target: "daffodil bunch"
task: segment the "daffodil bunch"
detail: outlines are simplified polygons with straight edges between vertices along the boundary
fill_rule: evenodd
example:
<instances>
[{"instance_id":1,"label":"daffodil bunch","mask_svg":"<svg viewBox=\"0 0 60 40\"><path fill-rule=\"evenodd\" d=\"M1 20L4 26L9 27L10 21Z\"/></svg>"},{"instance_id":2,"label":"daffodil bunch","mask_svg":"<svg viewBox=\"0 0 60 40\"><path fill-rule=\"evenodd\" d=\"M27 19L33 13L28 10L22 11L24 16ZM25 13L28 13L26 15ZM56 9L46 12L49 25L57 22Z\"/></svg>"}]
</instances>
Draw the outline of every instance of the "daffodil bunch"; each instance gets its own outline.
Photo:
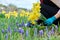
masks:
<instances>
[{"instance_id":1,"label":"daffodil bunch","mask_svg":"<svg viewBox=\"0 0 60 40\"><path fill-rule=\"evenodd\" d=\"M25 15L25 10L21 10L20 15L20 17L24 17Z\"/></svg>"},{"instance_id":2,"label":"daffodil bunch","mask_svg":"<svg viewBox=\"0 0 60 40\"><path fill-rule=\"evenodd\" d=\"M2 14L5 14L7 12L3 10L2 9Z\"/></svg>"},{"instance_id":3,"label":"daffodil bunch","mask_svg":"<svg viewBox=\"0 0 60 40\"><path fill-rule=\"evenodd\" d=\"M40 10L41 7L39 2L35 3L33 3L32 11L29 16L28 19L30 21L34 24L35 24L35 21L38 20L41 15Z\"/></svg>"},{"instance_id":4,"label":"daffodil bunch","mask_svg":"<svg viewBox=\"0 0 60 40\"><path fill-rule=\"evenodd\" d=\"M26 13L25 11L25 15L27 18L30 14L28 10Z\"/></svg>"},{"instance_id":5,"label":"daffodil bunch","mask_svg":"<svg viewBox=\"0 0 60 40\"><path fill-rule=\"evenodd\" d=\"M30 13L29 12L29 11L22 10L20 14L20 17L26 17L24 16L28 17Z\"/></svg>"},{"instance_id":6,"label":"daffodil bunch","mask_svg":"<svg viewBox=\"0 0 60 40\"><path fill-rule=\"evenodd\" d=\"M15 17L19 16L17 15L19 14L15 11L13 11L11 15Z\"/></svg>"},{"instance_id":7,"label":"daffodil bunch","mask_svg":"<svg viewBox=\"0 0 60 40\"><path fill-rule=\"evenodd\" d=\"M11 12L10 11L7 13L5 13L5 18L9 18L8 19L12 16L17 17L18 15L19 14L15 11Z\"/></svg>"},{"instance_id":8,"label":"daffodil bunch","mask_svg":"<svg viewBox=\"0 0 60 40\"><path fill-rule=\"evenodd\" d=\"M39 2L35 3L33 3L32 11L40 12L40 9L41 7Z\"/></svg>"},{"instance_id":9,"label":"daffodil bunch","mask_svg":"<svg viewBox=\"0 0 60 40\"><path fill-rule=\"evenodd\" d=\"M10 18L10 14L6 13L5 15L6 16L4 17L9 19Z\"/></svg>"}]
</instances>

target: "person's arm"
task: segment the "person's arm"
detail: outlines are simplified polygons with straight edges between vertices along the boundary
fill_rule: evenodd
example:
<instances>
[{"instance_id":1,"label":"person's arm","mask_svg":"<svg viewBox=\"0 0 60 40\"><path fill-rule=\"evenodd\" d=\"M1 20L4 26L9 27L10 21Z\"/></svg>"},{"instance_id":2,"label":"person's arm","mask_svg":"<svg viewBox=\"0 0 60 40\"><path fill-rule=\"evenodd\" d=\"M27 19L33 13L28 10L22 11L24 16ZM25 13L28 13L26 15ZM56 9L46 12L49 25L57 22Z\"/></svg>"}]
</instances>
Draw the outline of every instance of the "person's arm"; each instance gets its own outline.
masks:
<instances>
[{"instance_id":1,"label":"person's arm","mask_svg":"<svg viewBox=\"0 0 60 40\"><path fill-rule=\"evenodd\" d=\"M60 17L60 9L55 16L57 19Z\"/></svg>"}]
</instances>

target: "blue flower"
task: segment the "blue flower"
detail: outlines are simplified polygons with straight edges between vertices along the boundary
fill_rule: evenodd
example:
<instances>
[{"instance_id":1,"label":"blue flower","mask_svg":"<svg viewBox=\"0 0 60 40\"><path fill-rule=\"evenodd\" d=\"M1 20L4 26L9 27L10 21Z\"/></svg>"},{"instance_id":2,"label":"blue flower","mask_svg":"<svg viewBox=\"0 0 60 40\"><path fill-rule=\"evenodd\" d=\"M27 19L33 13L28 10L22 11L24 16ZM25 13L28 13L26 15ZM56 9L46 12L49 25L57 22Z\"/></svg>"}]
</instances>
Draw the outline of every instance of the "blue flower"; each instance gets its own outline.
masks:
<instances>
[{"instance_id":1,"label":"blue flower","mask_svg":"<svg viewBox=\"0 0 60 40\"><path fill-rule=\"evenodd\" d=\"M51 32L51 34L54 34L54 27L52 27Z\"/></svg>"},{"instance_id":2,"label":"blue flower","mask_svg":"<svg viewBox=\"0 0 60 40\"><path fill-rule=\"evenodd\" d=\"M19 27L21 27L25 26L24 22L20 23L22 24L17 23L15 24Z\"/></svg>"},{"instance_id":3,"label":"blue flower","mask_svg":"<svg viewBox=\"0 0 60 40\"><path fill-rule=\"evenodd\" d=\"M56 25L55 28L58 29L58 25Z\"/></svg>"},{"instance_id":4,"label":"blue flower","mask_svg":"<svg viewBox=\"0 0 60 40\"><path fill-rule=\"evenodd\" d=\"M3 34L5 32L3 28L2 31Z\"/></svg>"},{"instance_id":5,"label":"blue flower","mask_svg":"<svg viewBox=\"0 0 60 40\"><path fill-rule=\"evenodd\" d=\"M6 40L8 40L8 34L5 35Z\"/></svg>"},{"instance_id":6,"label":"blue flower","mask_svg":"<svg viewBox=\"0 0 60 40\"><path fill-rule=\"evenodd\" d=\"M25 26L24 22L22 22L21 25L21 27Z\"/></svg>"},{"instance_id":7,"label":"blue flower","mask_svg":"<svg viewBox=\"0 0 60 40\"><path fill-rule=\"evenodd\" d=\"M17 24L18 27L23 27L23 24Z\"/></svg>"},{"instance_id":8,"label":"blue flower","mask_svg":"<svg viewBox=\"0 0 60 40\"><path fill-rule=\"evenodd\" d=\"M8 30L9 33L11 30L9 25L7 30Z\"/></svg>"},{"instance_id":9,"label":"blue flower","mask_svg":"<svg viewBox=\"0 0 60 40\"><path fill-rule=\"evenodd\" d=\"M42 31L44 30L40 30L39 33L40 36L42 36L44 32Z\"/></svg>"},{"instance_id":10,"label":"blue flower","mask_svg":"<svg viewBox=\"0 0 60 40\"><path fill-rule=\"evenodd\" d=\"M26 26L29 27L31 27L31 23L29 21Z\"/></svg>"},{"instance_id":11,"label":"blue flower","mask_svg":"<svg viewBox=\"0 0 60 40\"><path fill-rule=\"evenodd\" d=\"M7 34L9 32L11 36L12 33L12 31L9 25L6 31Z\"/></svg>"},{"instance_id":12,"label":"blue flower","mask_svg":"<svg viewBox=\"0 0 60 40\"><path fill-rule=\"evenodd\" d=\"M19 28L18 32L22 34L24 33L24 29L20 28Z\"/></svg>"}]
</instances>

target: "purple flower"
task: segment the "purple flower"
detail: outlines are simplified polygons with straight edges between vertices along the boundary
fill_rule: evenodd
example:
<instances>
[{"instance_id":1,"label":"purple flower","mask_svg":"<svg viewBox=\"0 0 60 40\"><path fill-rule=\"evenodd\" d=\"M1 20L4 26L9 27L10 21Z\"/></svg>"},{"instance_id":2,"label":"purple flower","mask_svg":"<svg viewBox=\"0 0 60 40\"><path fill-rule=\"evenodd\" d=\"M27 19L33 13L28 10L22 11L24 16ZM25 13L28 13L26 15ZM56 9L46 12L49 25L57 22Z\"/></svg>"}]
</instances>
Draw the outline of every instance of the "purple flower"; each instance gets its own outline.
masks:
<instances>
[{"instance_id":1,"label":"purple flower","mask_svg":"<svg viewBox=\"0 0 60 40\"><path fill-rule=\"evenodd\" d=\"M39 33L40 36L42 36L44 32L42 31L44 30L40 30Z\"/></svg>"},{"instance_id":2,"label":"purple flower","mask_svg":"<svg viewBox=\"0 0 60 40\"><path fill-rule=\"evenodd\" d=\"M9 32L11 36L12 33L12 31L9 25L6 31L7 34Z\"/></svg>"},{"instance_id":3,"label":"purple flower","mask_svg":"<svg viewBox=\"0 0 60 40\"><path fill-rule=\"evenodd\" d=\"M56 25L55 28L58 29L58 25Z\"/></svg>"},{"instance_id":4,"label":"purple flower","mask_svg":"<svg viewBox=\"0 0 60 40\"><path fill-rule=\"evenodd\" d=\"M22 27L22 25L20 24L17 26Z\"/></svg>"},{"instance_id":5,"label":"purple flower","mask_svg":"<svg viewBox=\"0 0 60 40\"><path fill-rule=\"evenodd\" d=\"M24 22L20 23L22 24L17 23L15 24L19 27L21 27L25 26Z\"/></svg>"},{"instance_id":6,"label":"purple flower","mask_svg":"<svg viewBox=\"0 0 60 40\"><path fill-rule=\"evenodd\" d=\"M21 24L21 28L23 26L25 26L24 22L22 22Z\"/></svg>"},{"instance_id":7,"label":"purple flower","mask_svg":"<svg viewBox=\"0 0 60 40\"><path fill-rule=\"evenodd\" d=\"M5 35L6 40L8 40L8 34Z\"/></svg>"},{"instance_id":8,"label":"purple flower","mask_svg":"<svg viewBox=\"0 0 60 40\"><path fill-rule=\"evenodd\" d=\"M30 27L31 25L30 21L29 23L28 21L27 26Z\"/></svg>"},{"instance_id":9,"label":"purple flower","mask_svg":"<svg viewBox=\"0 0 60 40\"><path fill-rule=\"evenodd\" d=\"M21 23L20 25L17 21L16 25L19 27L21 27Z\"/></svg>"},{"instance_id":10,"label":"purple flower","mask_svg":"<svg viewBox=\"0 0 60 40\"><path fill-rule=\"evenodd\" d=\"M7 30L8 30L9 33L11 30L9 25Z\"/></svg>"},{"instance_id":11,"label":"purple flower","mask_svg":"<svg viewBox=\"0 0 60 40\"><path fill-rule=\"evenodd\" d=\"M28 37L29 33L27 29L26 32L26 37Z\"/></svg>"},{"instance_id":12,"label":"purple flower","mask_svg":"<svg viewBox=\"0 0 60 40\"><path fill-rule=\"evenodd\" d=\"M19 28L18 32L22 34L24 33L24 29L20 28Z\"/></svg>"},{"instance_id":13,"label":"purple flower","mask_svg":"<svg viewBox=\"0 0 60 40\"><path fill-rule=\"evenodd\" d=\"M18 25L20 24L16 23L17 26L20 26Z\"/></svg>"},{"instance_id":14,"label":"purple flower","mask_svg":"<svg viewBox=\"0 0 60 40\"><path fill-rule=\"evenodd\" d=\"M4 33L4 29L2 29L2 33Z\"/></svg>"},{"instance_id":15,"label":"purple flower","mask_svg":"<svg viewBox=\"0 0 60 40\"><path fill-rule=\"evenodd\" d=\"M54 34L54 27L52 27L51 32L51 34Z\"/></svg>"}]
</instances>

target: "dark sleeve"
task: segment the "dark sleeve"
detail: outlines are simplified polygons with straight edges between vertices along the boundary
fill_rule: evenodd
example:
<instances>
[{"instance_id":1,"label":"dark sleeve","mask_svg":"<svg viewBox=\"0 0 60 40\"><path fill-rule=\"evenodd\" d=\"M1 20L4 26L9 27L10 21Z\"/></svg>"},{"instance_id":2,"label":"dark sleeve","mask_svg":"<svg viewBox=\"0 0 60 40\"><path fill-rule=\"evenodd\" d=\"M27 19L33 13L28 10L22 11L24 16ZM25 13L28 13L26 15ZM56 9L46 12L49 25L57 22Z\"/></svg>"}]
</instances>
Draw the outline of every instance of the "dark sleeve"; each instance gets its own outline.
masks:
<instances>
[{"instance_id":1,"label":"dark sleeve","mask_svg":"<svg viewBox=\"0 0 60 40\"><path fill-rule=\"evenodd\" d=\"M59 9L56 8L45 4L41 4L41 13L46 16L46 15L50 17L51 17L57 13ZM45 12L46 12L46 13L45 14Z\"/></svg>"}]
</instances>

